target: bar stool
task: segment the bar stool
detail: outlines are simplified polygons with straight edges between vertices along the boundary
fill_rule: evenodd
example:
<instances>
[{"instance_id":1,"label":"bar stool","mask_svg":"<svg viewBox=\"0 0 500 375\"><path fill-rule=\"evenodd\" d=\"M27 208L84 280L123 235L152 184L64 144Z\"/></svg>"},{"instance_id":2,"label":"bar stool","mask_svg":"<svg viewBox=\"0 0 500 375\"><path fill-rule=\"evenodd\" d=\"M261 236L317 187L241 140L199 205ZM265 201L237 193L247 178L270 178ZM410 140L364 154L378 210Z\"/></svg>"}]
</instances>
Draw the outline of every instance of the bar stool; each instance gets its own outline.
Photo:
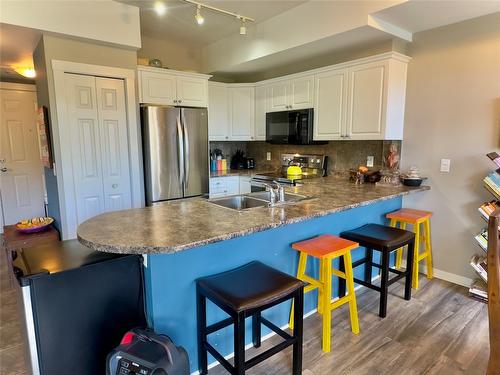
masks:
<instances>
[{"instance_id":1,"label":"bar stool","mask_svg":"<svg viewBox=\"0 0 500 375\"><path fill-rule=\"evenodd\" d=\"M325 352L330 352L331 340L331 311L349 302L351 329L354 334L359 334L359 325L352 267L351 250L358 247L358 243L347 240L331 235L324 235L292 244L292 247L300 252L297 278L310 284L304 288L304 294L318 288L318 312L322 315L323 321L322 344L322 350ZM331 302L332 288L332 274L347 281L348 295ZM320 262L320 275L319 280L306 275L307 256L318 258ZM332 268L332 260L340 257L344 259L346 266L344 272ZM292 304L289 326L293 329L294 313L293 306Z\"/></svg>"},{"instance_id":2,"label":"bar stool","mask_svg":"<svg viewBox=\"0 0 500 375\"><path fill-rule=\"evenodd\" d=\"M426 275L428 279L433 279L432 249L431 244L430 221L432 214L432 212L405 208L388 214L387 213L386 218L390 219L390 227L396 227L399 225L400 228L405 229L407 224L412 225L415 236L415 250L413 266L413 281L412 285L414 289L418 289L419 264L422 260L426 259ZM403 248L397 249L396 264L396 268L401 268L403 252ZM422 242L424 246L424 251L420 253L420 245ZM421 233L421 227L423 224L423 236Z\"/></svg>"},{"instance_id":3,"label":"bar stool","mask_svg":"<svg viewBox=\"0 0 500 375\"><path fill-rule=\"evenodd\" d=\"M290 346L293 345L293 362L292 371L293 375L302 374L303 309L303 294L304 282L261 263L254 261L233 270L210 276L201 278L196 281L197 287L198 358L200 374L207 374L207 351L230 373L238 375L244 374L248 369ZM258 348L261 344L261 323L285 339L281 343L250 359L245 361L245 317L252 317L252 333L254 346ZM260 315L262 311L293 298L295 303L295 315L293 335L288 334ZM207 340L206 336L234 323L234 366L229 363ZM207 327L206 308L206 302L207 298L227 313L230 317Z\"/></svg>"},{"instance_id":4,"label":"bar stool","mask_svg":"<svg viewBox=\"0 0 500 375\"><path fill-rule=\"evenodd\" d=\"M366 249L364 258L357 261L352 264L353 269L365 263L364 280L354 278L355 282L368 288L378 291L380 295L379 317L385 318L387 310L387 303L388 287L401 278L405 278L405 292L404 296L405 300L411 300L412 267L408 267L405 271L396 270L390 267L389 262L390 253L404 246L408 245L407 260L408 264L412 264L414 250L415 234L406 230L375 224L368 224L358 228L341 233L340 237L357 242ZM381 271L381 280L380 287L373 285L371 281L372 267L378 267ZM380 265L373 262L373 249L382 253L382 261ZM345 295L345 283L339 282L339 296ZM389 280L389 272L395 273L397 275ZM346 270L350 266L345 263Z\"/></svg>"}]
</instances>

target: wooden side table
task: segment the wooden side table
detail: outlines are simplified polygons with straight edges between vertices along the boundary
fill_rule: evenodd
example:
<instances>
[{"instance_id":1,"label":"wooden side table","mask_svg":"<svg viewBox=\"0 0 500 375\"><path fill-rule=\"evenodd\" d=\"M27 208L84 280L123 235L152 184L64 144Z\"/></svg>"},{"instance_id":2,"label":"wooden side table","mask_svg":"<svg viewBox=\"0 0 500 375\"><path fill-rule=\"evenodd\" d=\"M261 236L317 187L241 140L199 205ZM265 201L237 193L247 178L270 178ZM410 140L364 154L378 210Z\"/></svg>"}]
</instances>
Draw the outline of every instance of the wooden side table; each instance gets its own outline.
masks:
<instances>
[{"instance_id":1,"label":"wooden side table","mask_svg":"<svg viewBox=\"0 0 500 375\"><path fill-rule=\"evenodd\" d=\"M7 258L7 265L10 276L11 287L15 280L12 263L13 260L11 252L20 250L38 245L42 245L59 241L60 239L59 232L52 225L47 229L41 232L28 234L19 232L15 227L15 225L4 226L3 240Z\"/></svg>"}]
</instances>

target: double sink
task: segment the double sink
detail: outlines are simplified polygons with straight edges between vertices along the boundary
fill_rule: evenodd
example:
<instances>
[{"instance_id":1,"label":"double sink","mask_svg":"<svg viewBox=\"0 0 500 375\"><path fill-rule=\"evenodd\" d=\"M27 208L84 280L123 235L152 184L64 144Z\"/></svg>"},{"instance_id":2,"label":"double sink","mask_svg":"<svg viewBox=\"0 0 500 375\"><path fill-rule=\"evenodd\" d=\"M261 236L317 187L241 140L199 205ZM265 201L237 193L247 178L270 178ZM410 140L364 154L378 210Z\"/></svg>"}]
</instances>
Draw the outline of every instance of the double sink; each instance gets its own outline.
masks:
<instances>
[{"instance_id":1,"label":"double sink","mask_svg":"<svg viewBox=\"0 0 500 375\"><path fill-rule=\"evenodd\" d=\"M237 195L229 197L220 198L209 200L210 203L227 208L239 211L262 207L269 207L273 206L271 203L271 193L267 190L262 192L258 192L242 195ZM275 203L274 205L280 205L298 202L309 198L308 196L284 192L284 201Z\"/></svg>"}]
</instances>

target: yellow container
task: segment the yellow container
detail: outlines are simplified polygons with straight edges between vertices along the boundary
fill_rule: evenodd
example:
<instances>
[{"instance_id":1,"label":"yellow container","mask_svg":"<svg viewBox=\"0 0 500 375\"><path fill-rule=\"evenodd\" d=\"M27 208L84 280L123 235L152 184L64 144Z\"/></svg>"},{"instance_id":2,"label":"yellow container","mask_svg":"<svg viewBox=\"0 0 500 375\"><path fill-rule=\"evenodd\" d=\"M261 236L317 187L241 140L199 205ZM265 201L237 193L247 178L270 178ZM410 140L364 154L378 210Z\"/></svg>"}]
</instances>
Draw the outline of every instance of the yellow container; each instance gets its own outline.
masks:
<instances>
[{"instance_id":1,"label":"yellow container","mask_svg":"<svg viewBox=\"0 0 500 375\"><path fill-rule=\"evenodd\" d=\"M299 166L289 166L287 169L287 175L292 176L298 176L302 175L302 168Z\"/></svg>"},{"instance_id":2,"label":"yellow container","mask_svg":"<svg viewBox=\"0 0 500 375\"><path fill-rule=\"evenodd\" d=\"M222 171L226 171L227 169L227 159L222 159L222 164L221 162L222 166L221 169Z\"/></svg>"}]
</instances>

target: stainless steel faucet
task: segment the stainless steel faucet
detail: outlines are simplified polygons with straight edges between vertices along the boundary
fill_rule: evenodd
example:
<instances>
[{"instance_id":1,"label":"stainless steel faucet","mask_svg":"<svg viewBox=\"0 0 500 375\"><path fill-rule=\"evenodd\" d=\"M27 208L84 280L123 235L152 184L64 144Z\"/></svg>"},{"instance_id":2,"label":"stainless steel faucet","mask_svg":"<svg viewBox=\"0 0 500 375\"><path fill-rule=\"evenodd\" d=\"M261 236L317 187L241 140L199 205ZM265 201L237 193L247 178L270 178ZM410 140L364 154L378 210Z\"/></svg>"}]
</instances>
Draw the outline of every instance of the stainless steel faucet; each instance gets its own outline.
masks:
<instances>
[{"instance_id":1,"label":"stainless steel faucet","mask_svg":"<svg viewBox=\"0 0 500 375\"><path fill-rule=\"evenodd\" d=\"M266 188L270 193L270 205L273 205L277 203L281 203L285 202L285 198L284 187L276 181L273 181L274 187L272 184L264 183L261 185L266 187Z\"/></svg>"}]
</instances>

